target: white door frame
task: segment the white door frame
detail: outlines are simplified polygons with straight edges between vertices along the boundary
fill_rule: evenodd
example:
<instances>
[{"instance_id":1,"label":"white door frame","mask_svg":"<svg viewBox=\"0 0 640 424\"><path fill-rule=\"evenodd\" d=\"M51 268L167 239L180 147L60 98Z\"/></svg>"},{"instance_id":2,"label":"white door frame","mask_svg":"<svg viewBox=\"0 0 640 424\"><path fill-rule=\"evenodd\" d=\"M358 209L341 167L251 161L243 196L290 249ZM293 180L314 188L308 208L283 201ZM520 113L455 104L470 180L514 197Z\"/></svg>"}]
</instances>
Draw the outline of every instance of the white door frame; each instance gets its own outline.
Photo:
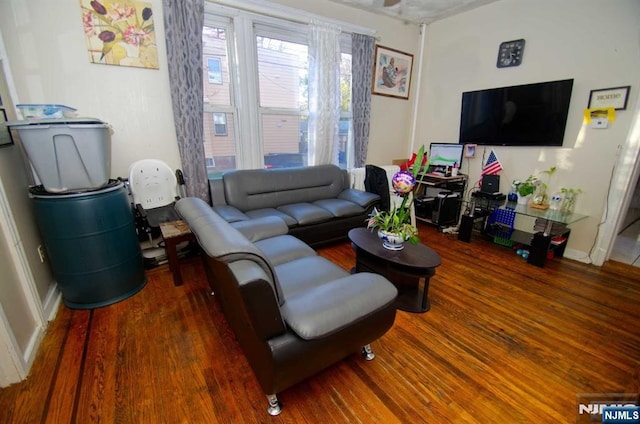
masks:
<instances>
[{"instance_id":1,"label":"white door frame","mask_svg":"<svg viewBox=\"0 0 640 424\"><path fill-rule=\"evenodd\" d=\"M638 98L635 107L627 111L634 114L625 143L619 149L614 172L609 190L607 203L600 222L604 222L596 238L595 250L591 256L592 263L601 267L609 257L619 229L624 219L633 195L632 189L640 174L640 95Z\"/></svg>"}]
</instances>

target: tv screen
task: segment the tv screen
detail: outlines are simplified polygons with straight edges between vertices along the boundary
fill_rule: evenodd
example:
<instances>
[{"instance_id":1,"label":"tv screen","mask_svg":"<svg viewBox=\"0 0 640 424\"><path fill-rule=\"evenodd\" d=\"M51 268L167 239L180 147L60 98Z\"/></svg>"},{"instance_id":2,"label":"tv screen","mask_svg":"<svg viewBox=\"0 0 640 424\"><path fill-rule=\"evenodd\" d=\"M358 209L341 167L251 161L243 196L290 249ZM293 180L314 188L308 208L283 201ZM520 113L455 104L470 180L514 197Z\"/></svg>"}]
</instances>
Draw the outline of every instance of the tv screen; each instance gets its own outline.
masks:
<instances>
[{"instance_id":1,"label":"tv screen","mask_svg":"<svg viewBox=\"0 0 640 424\"><path fill-rule=\"evenodd\" d=\"M461 167L464 146L456 143L431 143L429 153L429 167L439 167L456 166Z\"/></svg>"},{"instance_id":2,"label":"tv screen","mask_svg":"<svg viewBox=\"0 0 640 424\"><path fill-rule=\"evenodd\" d=\"M466 92L462 94L462 105L459 144L465 144L516 146L562 146L572 90L573 79L562 80Z\"/></svg>"}]
</instances>

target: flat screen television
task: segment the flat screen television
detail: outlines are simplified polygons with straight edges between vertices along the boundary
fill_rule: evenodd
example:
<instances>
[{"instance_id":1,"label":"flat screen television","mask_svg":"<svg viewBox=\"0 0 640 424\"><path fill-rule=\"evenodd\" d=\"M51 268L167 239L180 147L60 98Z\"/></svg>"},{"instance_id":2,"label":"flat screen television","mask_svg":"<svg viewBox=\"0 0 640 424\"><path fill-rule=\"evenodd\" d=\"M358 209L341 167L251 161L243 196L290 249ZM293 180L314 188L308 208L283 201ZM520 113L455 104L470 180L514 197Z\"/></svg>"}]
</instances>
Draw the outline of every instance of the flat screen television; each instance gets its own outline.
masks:
<instances>
[{"instance_id":1,"label":"flat screen television","mask_svg":"<svg viewBox=\"0 0 640 424\"><path fill-rule=\"evenodd\" d=\"M469 144L511 146L562 146L573 84L573 79L562 80L481 90L462 93L462 103L459 144Z\"/></svg>"}]
</instances>

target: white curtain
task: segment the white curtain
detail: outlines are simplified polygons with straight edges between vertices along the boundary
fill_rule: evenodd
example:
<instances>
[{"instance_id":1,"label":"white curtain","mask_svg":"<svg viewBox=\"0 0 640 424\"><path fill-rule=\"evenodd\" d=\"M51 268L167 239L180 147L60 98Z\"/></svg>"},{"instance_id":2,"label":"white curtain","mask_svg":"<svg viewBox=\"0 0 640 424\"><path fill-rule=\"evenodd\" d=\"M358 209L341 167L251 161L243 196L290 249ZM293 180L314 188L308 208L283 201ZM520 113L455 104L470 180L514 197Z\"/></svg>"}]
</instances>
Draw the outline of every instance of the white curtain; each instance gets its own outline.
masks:
<instances>
[{"instance_id":1,"label":"white curtain","mask_svg":"<svg viewBox=\"0 0 640 424\"><path fill-rule=\"evenodd\" d=\"M331 24L312 22L309 26L309 130L308 162L310 165L331 164L338 164L338 133L340 113L340 64L341 60L340 47L340 28Z\"/></svg>"}]
</instances>

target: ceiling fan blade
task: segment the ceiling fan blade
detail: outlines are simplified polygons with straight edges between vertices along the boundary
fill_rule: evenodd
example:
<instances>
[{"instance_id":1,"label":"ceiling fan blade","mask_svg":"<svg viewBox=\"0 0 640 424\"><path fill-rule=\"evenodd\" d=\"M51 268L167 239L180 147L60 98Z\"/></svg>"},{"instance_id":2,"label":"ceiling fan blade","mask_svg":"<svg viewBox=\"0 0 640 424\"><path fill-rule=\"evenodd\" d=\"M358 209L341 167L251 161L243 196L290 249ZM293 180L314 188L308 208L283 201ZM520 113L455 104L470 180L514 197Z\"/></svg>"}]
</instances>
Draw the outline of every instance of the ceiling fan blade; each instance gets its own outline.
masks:
<instances>
[{"instance_id":1,"label":"ceiling fan blade","mask_svg":"<svg viewBox=\"0 0 640 424\"><path fill-rule=\"evenodd\" d=\"M384 7L388 7L393 6L399 3L402 0L384 0L384 4L383 2Z\"/></svg>"}]
</instances>

